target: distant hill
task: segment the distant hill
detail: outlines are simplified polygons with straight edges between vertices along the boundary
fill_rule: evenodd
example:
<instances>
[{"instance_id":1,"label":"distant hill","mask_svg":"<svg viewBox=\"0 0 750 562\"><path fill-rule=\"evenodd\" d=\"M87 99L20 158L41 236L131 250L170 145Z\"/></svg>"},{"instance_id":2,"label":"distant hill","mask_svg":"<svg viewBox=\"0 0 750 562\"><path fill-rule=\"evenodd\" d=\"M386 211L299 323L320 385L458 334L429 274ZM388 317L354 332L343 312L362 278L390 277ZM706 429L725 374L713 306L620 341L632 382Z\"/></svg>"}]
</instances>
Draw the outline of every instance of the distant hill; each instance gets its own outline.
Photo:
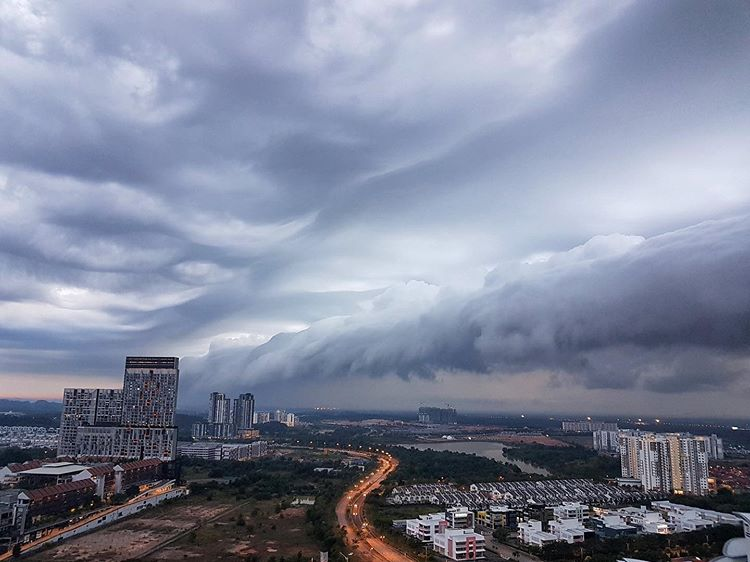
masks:
<instances>
[{"instance_id":1,"label":"distant hill","mask_svg":"<svg viewBox=\"0 0 750 562\"><path fill-rule=\"evenodd\" d=\"M63 405L58 402L54 402L43 400L31 401L0 399L0 412L9 412L7 411L20 412L26 414L59 414Z\"/></svg>"}]
</instances>

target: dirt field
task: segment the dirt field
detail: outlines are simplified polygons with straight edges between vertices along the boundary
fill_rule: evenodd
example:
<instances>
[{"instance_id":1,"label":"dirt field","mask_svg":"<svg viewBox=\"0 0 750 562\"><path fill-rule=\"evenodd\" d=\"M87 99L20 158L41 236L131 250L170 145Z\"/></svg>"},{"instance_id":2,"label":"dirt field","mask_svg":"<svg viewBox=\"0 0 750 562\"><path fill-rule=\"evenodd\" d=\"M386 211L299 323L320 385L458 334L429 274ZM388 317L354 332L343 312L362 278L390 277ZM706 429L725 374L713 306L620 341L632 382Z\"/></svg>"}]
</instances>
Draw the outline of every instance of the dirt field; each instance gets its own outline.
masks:
<instances>
[{"instance_id":1,"label":"dirt field","mask_svg":"<svg viewBox=\"0 0 750 562\"><path fill-rule=\"evenodd\" d=\"M516 444L536 444L554 447L569 447L570 444L555 438L544 435L523 434L499 433L492 435L488 435L482 439L497 441L513 445Z\"/></svg>"},{"instance_id":2,"label":"dirt field","mask_svg":"<svg viewBox=\"0 0 750 562\"><path fill-rule=\"evenodd\" d=\"M296 557L300 552L303 558L317 556L319 550L315 542L306 535L305 508L289 508L275 514L275 504L271 502L261 502L254 506L247 506L199 529L176 542L143 559L150 562L176 560L212 560L243 561L254 555L261 559L266 559L272 556L290 558Z\"/></svg>"},{"instance_id":3,"label":"dirt field","mask_svg":"<svg viewBox=\"0 0 750 562\"><path fill-rule=\"evenodd\" d=\"M103 560L114 562L140 559L141 555L160 543L190 528L200 521L206 521L235 506L230 504L205 502L197 503L188 499L146 511L142 515L124 520L86 535L65 541L59 545L47 550L43 550L27 559L34 562L55 561L99 562Z\"/></svg>"}]
</instances>

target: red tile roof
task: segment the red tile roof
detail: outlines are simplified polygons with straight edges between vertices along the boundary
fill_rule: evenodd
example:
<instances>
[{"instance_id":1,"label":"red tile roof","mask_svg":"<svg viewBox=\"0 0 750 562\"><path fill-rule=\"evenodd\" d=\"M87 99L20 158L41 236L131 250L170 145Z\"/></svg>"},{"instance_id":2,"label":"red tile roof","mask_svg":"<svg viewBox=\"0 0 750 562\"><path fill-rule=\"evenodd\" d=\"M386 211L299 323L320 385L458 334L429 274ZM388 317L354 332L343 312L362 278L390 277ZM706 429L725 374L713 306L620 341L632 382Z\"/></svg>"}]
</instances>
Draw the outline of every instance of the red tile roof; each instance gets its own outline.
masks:
<instances>
[{"instance_id":1,"label":"red tile roof","mask_svg":"<svg viewBox=\"0 0 750 562\"><path fill-rule=\"evenodd\" d=\"M102 476L114 473L114 465L110 464L106 464L104 465L100 465L89 468L87 471L91 476Z\"/></svg>"},{"instance_id":2,"label":"red tile roof","mask_svg":"<svg viewBox=\"0 0 750 562\"><path fill-rule=\"evenodd\" d=\"M124 463L119 465L122 470L127 472L127 471L158 467L162 462L158 459L151 458L153 459L146 459Z\"/></svg>"},{"instance_id":3,"label":"red tile roof","mask_svg":"<svg viewBox=\"0 0 750 562\"><path fill-rule=\"evenodd\" d=\"M34 460L23 463L11 463L6 466L14 473L17 473L21 471L26 470L37 468L43 466L44 462L39 460Z\"/></svg>"},{"instance_id":4,"label":"red tile roof","mask_svg":"<svg viewBox=\"0 0 750 562\"><path fill-rule=\"evenodd\" d=\"M30 490L24 490L24 494L33 502L43 501L48 498L53 496L86 490L87 489L96 490L96 485L91 478L77 481L67 482L51 486Z\"/></svg>"}]
</instances>

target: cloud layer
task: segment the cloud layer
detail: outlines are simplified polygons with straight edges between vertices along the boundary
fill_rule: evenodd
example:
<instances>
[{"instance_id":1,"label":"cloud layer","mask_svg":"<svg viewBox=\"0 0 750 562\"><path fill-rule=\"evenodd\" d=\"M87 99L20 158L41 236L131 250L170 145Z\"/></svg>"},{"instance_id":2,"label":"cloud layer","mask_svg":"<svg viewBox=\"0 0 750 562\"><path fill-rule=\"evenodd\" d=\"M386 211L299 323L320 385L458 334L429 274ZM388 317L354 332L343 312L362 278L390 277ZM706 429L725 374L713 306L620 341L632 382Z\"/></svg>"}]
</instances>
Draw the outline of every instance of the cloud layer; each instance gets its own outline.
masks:
<instances>
[{"instance_id":1,"label":"cloud layer","mask_svg":"<svg viewBox=\"0 0 750 562\"><path fill-rule=\"evenodd\" d=\"M437 372L462 371L500 375L541 370L553 371L589 387L623 388L637 386L661 392L682 392L745 378L750 364L750 296L746 289L750 280L750 217L706 223L649 239L616 235L596 238L579 247L535 263L502 266L490 273L483 288L463 295L449 294L423 282L411 282L400 288L392 288L368 302L355 315L324 320L299 333L280 335L252 350L232 348L209 353L199 364L188 363L191 369L215 372L210 383L237 386L304 377L323 378L396 375L407 378L433 378Z\"/></svg>"},{"instance_id":2,"label":"cloud layer","mask_svg":"<svg viewBox=\"0 0 750 562\"><path fill-rule=\"evenodd\" d=\"M750 11L744 2L633 2L519 3L475 2L469 7L430 1L201 3L163 2L149 6L102 2L64 4L42 0L25 0L0 5L0 377L1 395L56 397L63 386L118 378L126 353L187 355L182 401L202 405L204 390L215 385L258 385L279 403L311 381L327 387L336 404L356 403L334 388L344 376L362 386L384 380L412 404L429 389L432 400L459 392L447 377L484 383L486 373L507 373L528 402L535 376L584 394L567 396L559 408L573 410L590 401L589 391L619 396L711 387L745 397L746 297L732 287L746 281L741 244L750 203L750 171L747 166ZM483 395L466 396L466 406L488 407Z\"/></svg>"}]
</instances>

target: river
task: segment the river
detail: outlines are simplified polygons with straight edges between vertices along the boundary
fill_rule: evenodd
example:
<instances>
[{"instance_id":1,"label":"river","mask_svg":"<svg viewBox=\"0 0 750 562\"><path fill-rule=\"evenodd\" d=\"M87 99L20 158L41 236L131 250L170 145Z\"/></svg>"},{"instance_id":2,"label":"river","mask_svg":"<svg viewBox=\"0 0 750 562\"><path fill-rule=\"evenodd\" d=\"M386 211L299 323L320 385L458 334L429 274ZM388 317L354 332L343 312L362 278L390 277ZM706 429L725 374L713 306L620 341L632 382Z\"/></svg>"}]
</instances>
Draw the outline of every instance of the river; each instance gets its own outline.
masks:
<instances>
[{"instance_id":1,"label":"river","mask_svg":"<svg viewBox=\"0 0 750 562\"><path fill-rule=\"evenodd\" d=\"M422 450L446 451L466 453L486 457L501 462L505 462L516 465L523 472L529 474L536 474L544 476L549 476L550 474L546 469L532 465L523 461L507 458L504 453L504 450L511 447L498 442L482 441L450 441L446 440L441 442L400 444L400 446Z\"/></svg>"}]
</instances>

